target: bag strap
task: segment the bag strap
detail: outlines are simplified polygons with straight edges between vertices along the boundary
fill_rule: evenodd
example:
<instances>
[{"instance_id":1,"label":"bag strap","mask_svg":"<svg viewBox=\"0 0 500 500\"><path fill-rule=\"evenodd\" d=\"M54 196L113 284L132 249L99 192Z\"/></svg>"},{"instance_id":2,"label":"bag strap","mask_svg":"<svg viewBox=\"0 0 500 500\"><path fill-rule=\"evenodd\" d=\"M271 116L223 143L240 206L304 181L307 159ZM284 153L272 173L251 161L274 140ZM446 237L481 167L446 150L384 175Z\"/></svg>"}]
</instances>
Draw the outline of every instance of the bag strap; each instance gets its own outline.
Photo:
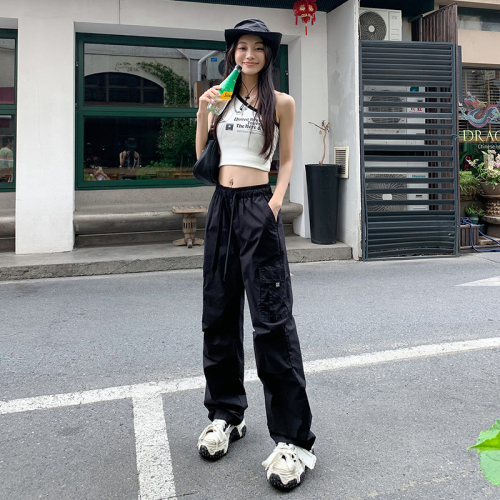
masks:
<instances>
[{"instance_id":1,"label":"bag strap","mask_svg":"<svg viewBox=\"0 0 500 500\"><path fill-rule=\"evenodd\" d=\"M214 127L215 116L213 114L212 117L211 124L208 135L208 140L212 139L215 140Z\"/></svg>"}]
</instances>

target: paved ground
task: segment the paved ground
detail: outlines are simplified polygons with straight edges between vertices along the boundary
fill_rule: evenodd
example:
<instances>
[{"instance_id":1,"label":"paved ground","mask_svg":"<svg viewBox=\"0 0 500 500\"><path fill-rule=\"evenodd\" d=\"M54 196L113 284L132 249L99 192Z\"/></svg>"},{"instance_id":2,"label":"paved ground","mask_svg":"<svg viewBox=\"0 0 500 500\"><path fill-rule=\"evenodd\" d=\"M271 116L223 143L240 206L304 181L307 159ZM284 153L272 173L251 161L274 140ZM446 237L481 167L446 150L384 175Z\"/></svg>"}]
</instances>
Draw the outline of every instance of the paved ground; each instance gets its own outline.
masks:
<instances>
[{"instance_id":1,"label":"paved ground","mask_svg":"<svg viewBox=\"0 0 500 500\"><path fill-rule=\"evenodd\" d=\"M0 297L3 315L0 332L0 498L17 500L46 499L158 499L172 498L267 499L283 496L266 484L261 463L274 448L267 434L261 385L255 380L250 323L246 317L247 388L250 406L247 415L248 435L232 446L229 455L218 463L206 463L195 451L196 439L207 422L202 400L200 313L201 309L201 274L200 270L140 274L0 282ZM477 453L466 450L500 415L498 376L500 345L498 306L500 298L500 254L482 254L450 259L363 263L351 261L292 265L296 317L305 361L317 443L318 464L302 486L286 497L305 499L352 499L470 500L499 497L500 490L482 479Z\"/></svg>"}]
</instances>

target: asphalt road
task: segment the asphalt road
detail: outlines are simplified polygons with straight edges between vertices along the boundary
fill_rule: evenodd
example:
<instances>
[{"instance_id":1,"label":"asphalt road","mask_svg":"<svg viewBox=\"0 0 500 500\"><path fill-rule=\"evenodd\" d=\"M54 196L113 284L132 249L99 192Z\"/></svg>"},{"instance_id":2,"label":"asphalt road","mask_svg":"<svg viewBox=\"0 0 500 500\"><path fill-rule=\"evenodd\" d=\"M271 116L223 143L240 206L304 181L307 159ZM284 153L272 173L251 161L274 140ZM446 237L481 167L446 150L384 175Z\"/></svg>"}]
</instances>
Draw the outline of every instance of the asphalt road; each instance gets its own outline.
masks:
<instances>
[{"instance_id":1,"label":"asphalt road","mask_svg":"<svg viewBox=\"0 0 500 500\"><path fill-rule=\"evenodd\" d=\"M57 500L189 498L195 500L269 499L283 496L266 483L262 463L274 448L266 429L262 388L249 371L248 392L247 437L231 445L229 455L217 463L204 462L196 452L196 439L207 423L201 378L201 270L7 282L0 282L1 323L0 334L0 500L52 499ZM315 421L317 466L287 498L351 500L357 499L465 500L500 499L500 489L483 480L477 453L466 448L475 443L480 430L488 429L500 415L498 375L500 363L500 253L455 258L363 263L351 261L293 265L294 311L308 373L308 390ZM246 369L254 369L250 319L246 316Z\"/></svg>"}]
</instances>

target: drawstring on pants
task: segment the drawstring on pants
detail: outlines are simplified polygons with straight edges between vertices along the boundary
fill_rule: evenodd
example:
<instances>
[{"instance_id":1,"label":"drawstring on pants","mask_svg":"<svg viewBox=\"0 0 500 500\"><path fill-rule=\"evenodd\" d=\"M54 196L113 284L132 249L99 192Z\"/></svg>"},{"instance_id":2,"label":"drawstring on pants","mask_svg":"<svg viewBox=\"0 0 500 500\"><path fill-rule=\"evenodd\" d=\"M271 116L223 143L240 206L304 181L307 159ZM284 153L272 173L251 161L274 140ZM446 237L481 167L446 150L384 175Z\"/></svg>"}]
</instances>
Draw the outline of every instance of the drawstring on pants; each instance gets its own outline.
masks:
<instances>
[{"instance_id":1,"label":"drawstring on pants","mask_svg":"<svg viewBox=\"0 0 500 500\"><path fill-rule=\"evenodd\" d=\"M226 274L227 270L229 254L230 244L232 231L232 227L234 214L234 205L236 193L234 193L231 200L231 209L230 222L228 240L226 252L225 264L224 269L223 277L223 281L225 281Z\"/></svg>"}]
</instances>

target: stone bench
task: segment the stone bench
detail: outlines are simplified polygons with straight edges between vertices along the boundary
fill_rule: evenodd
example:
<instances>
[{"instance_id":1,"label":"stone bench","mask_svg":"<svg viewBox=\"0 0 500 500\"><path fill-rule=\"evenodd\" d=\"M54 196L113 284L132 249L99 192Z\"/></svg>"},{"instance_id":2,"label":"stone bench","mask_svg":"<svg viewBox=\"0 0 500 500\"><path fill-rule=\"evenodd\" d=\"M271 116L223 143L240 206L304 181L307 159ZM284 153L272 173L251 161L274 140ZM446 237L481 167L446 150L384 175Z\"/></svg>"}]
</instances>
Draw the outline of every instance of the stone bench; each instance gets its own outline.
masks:
<instances>
[{"instance_id":1,"label":"stone bench","mask_svg":"<svg viewBox=\"0 0 500 500\"><path fill-rule=\"evenodd\" d=\"M171 207L195 204L208 207L213 191L212 187L207 186L192 189L130 190L125 197L122 191L76 191L76 208L74 214L75 246L94 246L170 242L182 237L182 215L173 213ZM0 209L0 251L15 251L15 209L6 207ZM292 234L292 221L304 211L302 205L290 202L286 194L281 213L286 235ZM206 214L196 214L197 230L196 237L203 238L206 218ZM143 203L146 198L149 203ZM10 200L13 206L15 200Z\"/></svg>"},{"instance_id":2,"label":"stone bench","mask_svg":"<svg viewBox=\"0 0 500 500\"><path fill-rule=\"evenodd\" d=\"M161 242L171 242L182 237L182 222L183 216L172 212L172 206L192 205L192 202L177 202L170 204L155 205L105 206L96 206L74 212L74 226L77 246L83 246ZM293 220L302 213L303 209L302 205L285 200L282 207L281 214L286 233L291 234ZM196 214L197 228L196 237L203 238L206 217L206 213Z\"/></svg>"},{"instance_id":3,"label":"stone bench","mask_svg":"<svg viewBox=\"0 0 500 500\"><path fill-rule=\"evenodd\" d=\"M4 210L0 210L0 252L5 251L14 251L15 247L15 242L14 238L15 232L15 211L12 209L6 209Z\"/></svg>"},{"instance_id":4,"label":"stone bench","mask_svg":"<svg viewBox=\"0 0 500 500\"><path fill-rule=\"evenodd\" d=\"M14 237L15 231L15 210L0 210L0 238L9 238Z\"/></svg>"}]
</instances>

